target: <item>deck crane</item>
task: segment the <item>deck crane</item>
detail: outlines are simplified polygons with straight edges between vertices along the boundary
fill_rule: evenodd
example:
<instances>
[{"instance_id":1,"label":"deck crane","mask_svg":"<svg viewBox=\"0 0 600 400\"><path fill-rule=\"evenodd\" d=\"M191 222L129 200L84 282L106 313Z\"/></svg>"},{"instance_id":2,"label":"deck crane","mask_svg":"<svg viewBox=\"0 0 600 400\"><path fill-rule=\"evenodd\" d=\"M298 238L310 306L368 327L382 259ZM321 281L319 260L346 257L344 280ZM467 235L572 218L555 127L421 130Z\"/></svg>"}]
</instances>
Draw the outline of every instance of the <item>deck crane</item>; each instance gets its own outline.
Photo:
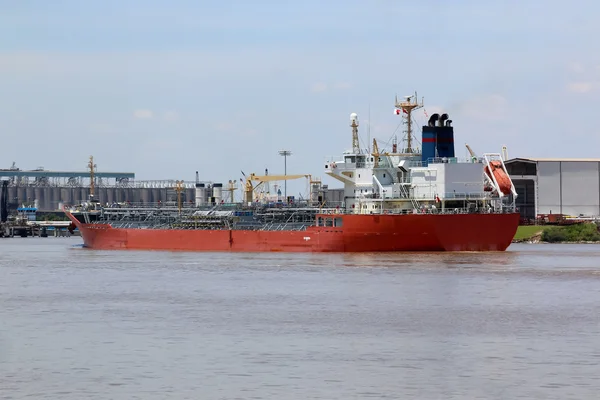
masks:
<instances>
[{"instance_id":1,"label":"deck crane","mask_svg":"<svg viewBox=\"0 0 600 400\"><path fill-rule=\"evenodd\" d=\"M251 203L254 199L254 191L262 184L266 182L276 181L283 180L289 180L302 178L306 178L310 179L311 175L309 174L285 175L265 175L259 176L252 173L247 177L244 175L245 178L244 199L246 203ZM252 181L259 182L255 186Z\"/></svg>"},{"instance_id":2,"label":"deck crane","mask_svg":"<svg viewBox=\"0 0 600 400\"><path fill-rule=\"evenodd\" d=\"M465 144L466 147L470 154L471 158L471 159L474 163L476 161L478 157L477 156L470 146L467 144Z\"/></svg>"},{"instance_id":3,"label":"deck crane","mask_svg":"<svg viewBox=\"0 0 600 400\"><path fill-rule=\"evenodd\" d=\"M374 157L374 168L378 168L379 164L379 157L380 155L377 142L375 138L373 140L373 150L372 154Z\"/></svg>"}]
</instances>

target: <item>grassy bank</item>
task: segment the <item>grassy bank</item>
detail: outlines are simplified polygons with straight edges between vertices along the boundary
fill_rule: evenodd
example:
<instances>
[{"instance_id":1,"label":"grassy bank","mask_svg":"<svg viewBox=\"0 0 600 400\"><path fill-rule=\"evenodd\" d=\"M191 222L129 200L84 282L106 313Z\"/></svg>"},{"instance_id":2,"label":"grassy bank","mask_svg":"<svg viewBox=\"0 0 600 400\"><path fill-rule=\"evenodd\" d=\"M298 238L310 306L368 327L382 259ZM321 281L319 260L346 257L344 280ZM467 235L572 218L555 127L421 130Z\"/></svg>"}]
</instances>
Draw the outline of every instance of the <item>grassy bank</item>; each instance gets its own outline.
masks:
<instances>
[{"instance_id":1,"label":"grassy bank","mask_svg":"<svg viewBox=\"0 0 600 400\"><path fill-rule=\"evenodd\" d=\"M600 242L600 233L598 227L595 223L582 223L573 225L559 226L519 226L514 238L513 242L528 242L530 241L554 243L569 242Z\"/></svg>"},{"instance_id":2,"label":"grassy bank","mask_svg":"<svg viewBox=\"0 0 600 400\"><path fill-rule=\"evenodd\" d=\"M551 228L551 226L529 225L524 226L519 226L513 240L516 241L527 241L535 239L541 236L544 230ZM563 227L558 227L561 228Z\"/></svg>"}]
</instances>

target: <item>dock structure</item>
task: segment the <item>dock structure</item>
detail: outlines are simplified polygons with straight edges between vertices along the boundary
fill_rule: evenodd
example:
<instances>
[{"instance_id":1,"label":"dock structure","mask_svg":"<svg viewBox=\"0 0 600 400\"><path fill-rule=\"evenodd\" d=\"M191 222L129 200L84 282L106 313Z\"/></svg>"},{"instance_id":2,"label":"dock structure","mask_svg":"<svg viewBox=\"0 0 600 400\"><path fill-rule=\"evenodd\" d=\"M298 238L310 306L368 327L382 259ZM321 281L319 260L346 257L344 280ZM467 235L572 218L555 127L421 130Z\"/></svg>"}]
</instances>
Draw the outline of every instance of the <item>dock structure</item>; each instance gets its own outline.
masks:
<instances>
[{"instance_id":1,"label":"dock structure","mask_svg":"<svg viewBox=\"0 0 600 400\"><path fill-rule=\"evenodd\" d=\"M161 180L148 180L136 181L134 172L103 172L96 169L92 171L57 171L40 168L33 170L22 170L15 167L14 162L12 167L8 169L0 169L0 181L6 181L6 198L10 209L14 210L24 204L34 207L41 211L60 211L63 205L73 205L89 200L91 194L103 204L130 202L141 203L162 203L174 200L178 195L183 202L194 202L196 181ZM180 193L175 190L178 185Z\"/></svg>"},{"instance_id":2,"label":"dock structure","mask_svg":"<svg viewBox=\"0 0 600 400\"><path fill-rule=\"evenodd\" d=\"M13 164L11 168L0 170L0 182L4 182L7 207L12 212L25 205L36 208L40 212L60 212L63 206L72 206L87 202L91 195L102 204L111 204L163 205L170 203L181 204L182 208L197 205L199 192L207 192L214 186L215 196L206 196L206 201L233 202L235 190L239 188L235 182L223 183L200 180L197 170L195 180L136 180L134 172L109 172L98 170L91 156L87 171L64 171L46 170L41 167L33 170L21 170ZM327 185L319 185L321 200L329 199L341 202L343 195L343 189L328 189Z\"/></svg>"}]
</instances>

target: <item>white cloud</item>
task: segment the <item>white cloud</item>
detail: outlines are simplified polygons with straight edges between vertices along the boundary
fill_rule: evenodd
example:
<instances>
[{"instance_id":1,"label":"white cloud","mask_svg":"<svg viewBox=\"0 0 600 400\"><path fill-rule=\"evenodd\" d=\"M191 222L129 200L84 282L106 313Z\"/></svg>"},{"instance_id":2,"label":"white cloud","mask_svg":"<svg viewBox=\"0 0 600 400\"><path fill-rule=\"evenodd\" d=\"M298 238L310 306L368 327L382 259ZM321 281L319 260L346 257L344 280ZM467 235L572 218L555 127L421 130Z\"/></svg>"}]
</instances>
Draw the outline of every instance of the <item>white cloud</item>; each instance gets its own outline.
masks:
<instances>
[{"instance_id":1,"label":"white cloud","mask_svg":"<svg viewBox=\"0 0 600 400\"><path fill-rule=\"evenodd\" d=\"M227 122L220 122L214 125L214 129L220 132L229 132L233 130L233 126L231 123Z\"/></svg>"},{"instance_id":2,"label":"white cloud","mask_svg":"<svg viewBox=\"0 0 600 400\"><path fill-rule=\"evenodd\" d=\"M318 83L316 83L311 86L311 92L316 93L323 92L327 90L327 84L320 82Z\"/></svg>"},{"instance_id":3,"label":"white cloud","mask_svg":"<svg viewBox=\"0 0 600 400\"><path fill-rule=\"evenodd\" d=\"M567 84L566 88L568 92L577 93L587 93L593 90L594 90L597 85L593 82L574 82Z\"/></svg>"},{"instance_id":4,"label":"white cloud","mask_svg":"<svg viewBox=\"0 0 600 400\"><path fill-rule=\"evenodd\" d=\"M341 89L339 90L350 89L352 86L352 84L348 82L338 82L340 83L336 83L334 86L335 89Z\"/></svg>"},{"instance_id":5,"label":"white cloud","mask_svg":"<svg viewBox=\"0 0 600 400\"><path fill-rule=\"evenodd\" d=\"M153 112L149 110L145 109L138 109L134 111L133 115L135 119L149 119L153 117Z\"/></svg>"}]
</instances>

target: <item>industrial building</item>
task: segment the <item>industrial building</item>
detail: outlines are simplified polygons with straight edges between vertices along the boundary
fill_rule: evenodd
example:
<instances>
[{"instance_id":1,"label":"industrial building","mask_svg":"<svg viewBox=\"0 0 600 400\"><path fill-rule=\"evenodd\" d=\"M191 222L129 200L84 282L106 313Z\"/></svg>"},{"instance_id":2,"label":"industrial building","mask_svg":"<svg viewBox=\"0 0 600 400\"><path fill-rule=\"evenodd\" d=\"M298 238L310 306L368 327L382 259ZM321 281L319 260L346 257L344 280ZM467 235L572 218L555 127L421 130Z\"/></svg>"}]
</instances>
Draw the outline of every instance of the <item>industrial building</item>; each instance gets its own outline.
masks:
<instances>
[{"instance_id":1,"label":"industrial building","mask_svg":"<svg viewBox=\"0 0 600 400\"><path fill-rule=\"evenodd\" d=\"M196 171L196 181L156 180L136 181L134 172L124 172L72 171L54 171L41 168L34 170L21 170L13 165L10 169L0 169L0 179L3 183L5 194L9 209L14 210L25 205L33 207L40 211L56 211L61 209L63 205L69 206L87 201L90 196L92 178L94 197L102 204L110 204L127 202L141 204L157 204L177 201L180 192L181 201L187 205L193 204L198 205L225 202L230 202L237 197L235 193L240 187L230 180L227 184L200 181ZM320 181L316 181L318 194L318 203L339 204L343 201L343 189L328 189L326 184L321 186Z\"/></svg>"},{"instance_id":2,"label":"industrial building","mask_svg":"<svg viewBox=\"0 0 600 400\"><path fill-rule=\"evenodd\" d=\"M7 201L10 209L15 209L25 204L32 206L41 211L52 211L59 210L63 204L68 205L78 204L89 199L90 191L90 171L59 171L45 170L41 168L34 170L21 170L13 166L9 169L0 169L0 181L7 181ZM170 201L177 197L175 189L177 182L173 180L153 181L135 181L135 174L131 172L94 172L94 197L104 204L117 202L154 203ZM194 201L194 190L195 182L183 182L182 201Z\"/></svg>"},{"instance_id":3,"label":"industrial building","mask_svg":"<svg viewBox=\"0 0 600 400\"><path fill-rule=\"evenodd\" d=\"M516 202L518 208L523 218L533 219L540 215L556 214L591 217L600 216L600 159L572 159L550 158L515 158L504 162L511 177L518 195Z\"/></svg>"}]
</instances>

